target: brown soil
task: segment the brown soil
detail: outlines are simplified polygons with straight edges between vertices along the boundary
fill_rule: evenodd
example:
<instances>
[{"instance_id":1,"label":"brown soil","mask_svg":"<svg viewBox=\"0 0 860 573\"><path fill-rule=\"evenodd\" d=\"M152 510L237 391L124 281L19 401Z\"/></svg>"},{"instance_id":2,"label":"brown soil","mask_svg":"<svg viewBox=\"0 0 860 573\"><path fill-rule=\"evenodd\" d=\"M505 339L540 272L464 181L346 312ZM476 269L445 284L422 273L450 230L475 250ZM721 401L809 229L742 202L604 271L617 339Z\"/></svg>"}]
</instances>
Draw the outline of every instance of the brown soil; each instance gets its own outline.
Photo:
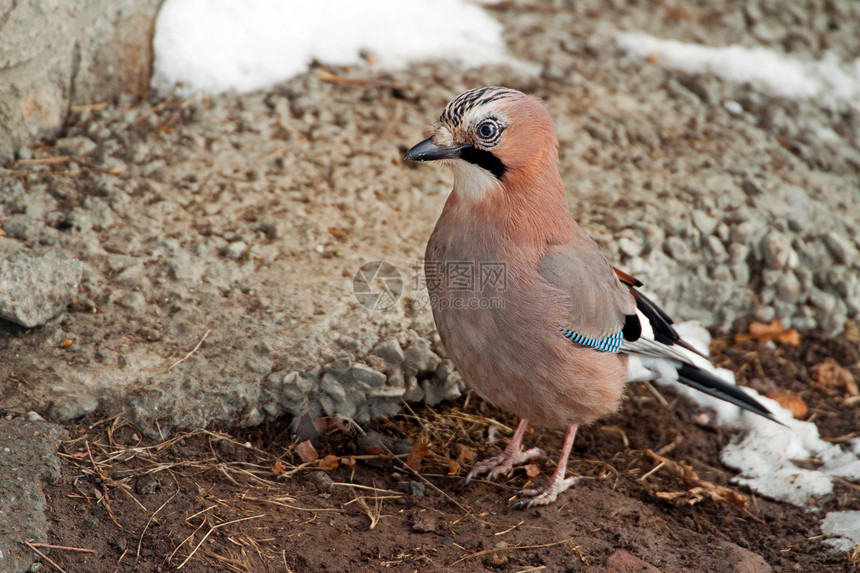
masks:
<instances>
[{"instance_id":1,"label":"brown soil","mask_svg":"<svg viewBox=\"0 0 860 573\"><path fill-rule=\"evenodd\" d=\"M718 455L732 432L703 425L696 406L660 389L671 407L662 406L650 389L632 385L620 411L579 432L568 472L589 477L549 507L520 511L508 509L512 494L528 484L547 479L561 443L562 433L537 430L525 440L549 452L530 469L541 473L532 479L520 467L504 482L463 484L470 453L480 457L500 451L517 420L472 397L434 409L426 408L372 423L361 432L346 422L328 419L316 448L323 460L302 464L287 421L248 431L201 431L176 435L161 444L146 440L121 419L93 419L67 427L74 439L63 444L64 479L47 489L52 544L95 550L94 553L54 549L49 556L68 573L102 571L594 571L638 571L648 563L662 571L764 571L759 555L776 571L856 571L859 557L833 552L818 539L821 511L860 509L860 487L839 482L833 495L816 502L816 512L770 501L731 485L732 472L721 465ZM826 438L843 438L860 427L860 405L842 406L843 396L814 389L809 368L830 357L860 376L857 342L809 334L798 347L714 341L717 362L738 372L740 381L760 388L798 391ZM692 495L684 495L673 505L657 494L691 489L668 465L649 474L657 464L646 450L660 452L672 462L686 462L701 478L743 494L689 504ZM318 468L336 458L339 466L326 471Z\"/></svg>"}]
</instances>

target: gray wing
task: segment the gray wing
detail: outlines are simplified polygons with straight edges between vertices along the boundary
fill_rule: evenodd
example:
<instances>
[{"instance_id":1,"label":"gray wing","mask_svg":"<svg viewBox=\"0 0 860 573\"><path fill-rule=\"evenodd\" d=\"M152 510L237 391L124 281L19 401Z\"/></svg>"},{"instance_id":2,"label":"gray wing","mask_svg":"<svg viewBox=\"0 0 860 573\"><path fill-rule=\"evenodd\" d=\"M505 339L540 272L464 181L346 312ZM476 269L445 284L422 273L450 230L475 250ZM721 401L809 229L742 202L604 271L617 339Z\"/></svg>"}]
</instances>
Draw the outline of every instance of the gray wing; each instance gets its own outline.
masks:
<instances>
[{"instance_id":1,"label":"gray wing","mask_svg":"<svg viewBox=\"0 0 860 573\"><path fill-rule=\"evenodd\" d=\"M583 339L597 343L609 337L616 336L620 345L620 336L630 316L636 317L636 301L628 288L620 282L614 270L600 251L597 245L580 228L574 240L564 245L553 245L538 264L538 272L543 279L566 294L570 310L567 315L558 317L560 329L566 329ZM573 340L579 342L575 337L564 334Z\"/></svg>"}]
</instances>

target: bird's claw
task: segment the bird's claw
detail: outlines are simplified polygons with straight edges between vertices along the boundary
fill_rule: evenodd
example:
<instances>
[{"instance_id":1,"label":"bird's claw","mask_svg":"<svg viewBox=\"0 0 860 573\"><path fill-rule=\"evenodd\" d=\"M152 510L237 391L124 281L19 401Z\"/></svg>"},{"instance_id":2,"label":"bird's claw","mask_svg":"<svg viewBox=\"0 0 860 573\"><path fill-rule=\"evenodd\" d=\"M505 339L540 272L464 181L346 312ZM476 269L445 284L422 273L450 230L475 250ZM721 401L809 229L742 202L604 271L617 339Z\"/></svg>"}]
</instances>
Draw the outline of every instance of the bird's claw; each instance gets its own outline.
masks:
<instances>
[{"instance_id":1,"label":"bird's claw","mask_svg":"<svg viewBox=\"0 0 860 573\"><path fill-rule=\"evenodd\" d=\"M528 498L530 499L521 499L511 505L511 509L527 509L538 506L544 505L548 505L556 501L559 494L585 478L581 476L573 476L562 479L557 479L554 477L546 486L539 488L524 489L515 493L515 497Z\"/></svg>"},{"instance_id":2,"label":"bird's claw","mask_svg":"<svg viewBox=\"0 0 860 573\"><path fill-rule=\"evenodd\" d=\"M475 465L466 477L465 483L467 486L473 477L486 473L486 480L491 481L497 477L504 475L510 472L515 465L521 464L534 458L547 455L541 448L532 448L524 451L518 449L514 451L505 450L502 454L483 460L475 464Z\"/></svg>"}]
</instances>

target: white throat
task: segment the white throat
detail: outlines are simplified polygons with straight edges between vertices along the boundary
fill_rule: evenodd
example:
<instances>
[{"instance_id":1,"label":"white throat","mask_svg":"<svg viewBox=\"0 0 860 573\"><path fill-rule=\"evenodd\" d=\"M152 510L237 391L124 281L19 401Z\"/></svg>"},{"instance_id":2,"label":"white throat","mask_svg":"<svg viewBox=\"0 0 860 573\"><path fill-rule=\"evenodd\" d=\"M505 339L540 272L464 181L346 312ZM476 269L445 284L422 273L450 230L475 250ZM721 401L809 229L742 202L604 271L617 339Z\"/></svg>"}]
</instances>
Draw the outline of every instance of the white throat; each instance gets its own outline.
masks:
<instances>
[{"instance_id":1,"label":"white throat","mask_svg":"<svg viewBox=\"0 0 860 573\"><path fill-rule=\"evenodd\" d=\"M445 162L452 168L454 176L454 190L464 199L477 202L487 197L487 195L500 189L501 185L498 179L488 171L478 166L461 159L457 159Z\"/></svg>"}]
</instances>

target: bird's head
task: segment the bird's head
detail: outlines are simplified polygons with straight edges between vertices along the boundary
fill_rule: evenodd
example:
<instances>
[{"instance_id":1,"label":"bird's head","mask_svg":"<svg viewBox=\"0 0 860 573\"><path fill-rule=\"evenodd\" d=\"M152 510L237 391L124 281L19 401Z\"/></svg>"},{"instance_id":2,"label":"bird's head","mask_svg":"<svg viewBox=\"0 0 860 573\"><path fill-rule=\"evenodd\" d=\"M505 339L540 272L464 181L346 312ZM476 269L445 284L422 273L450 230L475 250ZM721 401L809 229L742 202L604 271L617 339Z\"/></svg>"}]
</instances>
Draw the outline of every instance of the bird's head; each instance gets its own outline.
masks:
<instances>
[{"instance_id":1,"label":"bird's head","mask_svg":"<svg viewBox=\"0 0 860 573\"><path fill-rule=\"evenodd\" d=\"M548 169L554 170L557 159L557 142L549 115L539 99L515 90L502 87L483 87L462 93L450 101L435 124L431 136L409 150L404 158L414 161L441 161L452 168L455 179L454 185L456 192L469 199L480 200L493 192L527 185L536 174Z\"/></svg>"}]
</instances>

